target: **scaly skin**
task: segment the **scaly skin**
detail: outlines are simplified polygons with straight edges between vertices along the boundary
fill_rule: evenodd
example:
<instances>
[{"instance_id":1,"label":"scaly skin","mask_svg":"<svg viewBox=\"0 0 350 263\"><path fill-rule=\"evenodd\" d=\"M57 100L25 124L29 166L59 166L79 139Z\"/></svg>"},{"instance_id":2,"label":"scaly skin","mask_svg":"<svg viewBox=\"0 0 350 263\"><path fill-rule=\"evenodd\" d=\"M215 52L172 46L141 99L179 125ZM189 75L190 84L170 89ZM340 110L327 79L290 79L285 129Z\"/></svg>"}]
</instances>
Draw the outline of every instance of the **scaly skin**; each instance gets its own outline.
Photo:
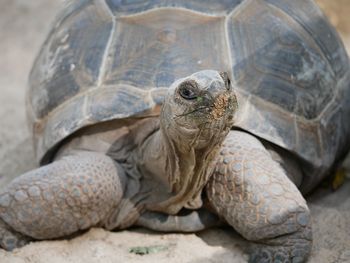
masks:
<instances>
[{"instance_id":1,"label":"scaly skin","mask_svg":"<svg viewBox=\"0 0 350 263\"><path fill-rule=\"evenodd\" d=\"M29 243L32 239L21 234L15 231L10 227L3 221L0 218L0 247L1 247L9 251L11 251L15 248L21 247Z\"/></svg>"},{"instance_id":2,"label":"scaly skin","mask_svg":"<svg viewBox=\"0 0 350 263\"><path fill-rule=\"evenodd\" d=\"M215 172L206 188L209 201L218 214L224 218L229 224L245 238L254 242L250 251L250 262L305 262L310 252L312 244L312 237L310 217L310 213L304 199L296 187L290 180L280 165L272 159L270 155L258 139L248 134L232 130L224 142L219 158Z\"/></svg>"},{"instance_id":3,"label":"scaly skin","mask_svg":"<svg viewBox=\"0 0 350 263\"><path fill-rule=\"evenodd\" d=\"M83 230L102 223L115 208L121 200L125 183L123 171L119 167L112 159L102 154L83 152L73 156L67 156L50 164L24 174L11 182L4 192L0 194L0 217L3 222L0 221L0 239L2 247L9 250L26 244L30 237L37 239L50 239L69 235L79 230Z\"/></svg>"}]
</instances>

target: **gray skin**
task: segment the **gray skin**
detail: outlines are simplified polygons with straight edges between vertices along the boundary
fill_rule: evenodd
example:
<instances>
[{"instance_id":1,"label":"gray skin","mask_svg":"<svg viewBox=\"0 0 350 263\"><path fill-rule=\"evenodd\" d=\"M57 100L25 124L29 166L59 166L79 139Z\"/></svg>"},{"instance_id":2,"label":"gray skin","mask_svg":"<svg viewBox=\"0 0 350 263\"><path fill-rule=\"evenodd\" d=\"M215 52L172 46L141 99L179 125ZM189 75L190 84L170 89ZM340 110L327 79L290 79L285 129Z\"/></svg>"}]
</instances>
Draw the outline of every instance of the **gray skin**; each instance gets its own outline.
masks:
<instances>
[{"instance_id":1,"label":"gray skin","mask_svg":"<svg viewBox=\"0 0 350 263\"><path fill-rule=\"evenodd\" d=\"M102 124L85 130L62 146L52 163L22 175L13 181L0 195L0 243L3 248L9 250L22 246L31 240L52 239L67 236L93 226L99 226L109 229L124 229L132 225L144 226L159 231L196 231L225 222L231 225L248 240L255 241L250 253L250 262L304 262L311 249L311 225L308 208L305 201L291 180L300 176L294 168L292 174L272 158L270 151L258 139L244 132L232 130L237 104L235 93L226 74L206 69L174 82L170 88L162 108L160 117L124 120L123 125L112 123Z\"/></svg>"}]
</instances>

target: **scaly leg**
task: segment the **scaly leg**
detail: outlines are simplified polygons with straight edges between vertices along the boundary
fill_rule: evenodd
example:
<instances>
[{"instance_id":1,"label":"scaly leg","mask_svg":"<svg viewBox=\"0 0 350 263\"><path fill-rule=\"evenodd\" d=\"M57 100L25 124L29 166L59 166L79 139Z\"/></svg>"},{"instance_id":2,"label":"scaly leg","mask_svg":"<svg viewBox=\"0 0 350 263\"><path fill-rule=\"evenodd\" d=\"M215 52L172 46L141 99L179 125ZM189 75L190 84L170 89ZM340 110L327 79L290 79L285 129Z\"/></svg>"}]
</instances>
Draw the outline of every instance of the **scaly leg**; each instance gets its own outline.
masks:
<instances>
[{"instance_id":1,"label":"scaly leg","mask_svg":"<svg viewBox=\"0 0 350 263\"><path fill-rule=\"evenodd\" d=\"M259 140L251 135L237 131L231 131L224 143L216 170L206 189L209 201L218 214L222 217L244 237L253 242L250 252L250 262L305 262L312 248L312 237L310 215L306 202L296 187L287 176L288 171L284 170L271 156Z\"/></svg>"},{"instance_id":2,"label":"scaly leg","mask_svg":"<svg viewBox=\"0 0 350 263\"><path fill-rule=\"evenodd\" d=\"M65 157L50 164L24 174L12 181L0 194L0 246L5 249L10 250L23 245L31 239L51 239L66 236L78 231L86 229L92 226L101 225L115 209L122 198L125 181L124 172L120 166L109 157L98 153L82 152L75 155Z\"/></svg>"}]
</instances>

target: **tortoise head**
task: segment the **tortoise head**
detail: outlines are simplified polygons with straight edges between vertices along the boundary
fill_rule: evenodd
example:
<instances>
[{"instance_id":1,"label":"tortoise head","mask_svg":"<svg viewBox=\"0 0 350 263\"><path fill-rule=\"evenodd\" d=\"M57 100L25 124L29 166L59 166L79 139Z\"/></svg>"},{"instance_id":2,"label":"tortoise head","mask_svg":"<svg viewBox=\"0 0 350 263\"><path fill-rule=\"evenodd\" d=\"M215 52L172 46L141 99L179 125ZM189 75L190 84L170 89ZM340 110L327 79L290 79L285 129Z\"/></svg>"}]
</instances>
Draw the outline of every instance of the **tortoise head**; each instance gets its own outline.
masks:
<instances>
[{"instance_id":1,"label":"tortoise head","mask_svg":"<svg viewBox=\"0 0 350 263\"><path fill-rule=\"evenodd\" d=\"M227 73L210 70L198 71L192 75L174 82L171 86L164 102L161 115L161 126L164 132L172 139L183 144L183 147L191 146L197 149L207 147L212 141L223 140L233 124L235 114L237 107L237 102L236 97Z\"/></svg>"}]
</instances>

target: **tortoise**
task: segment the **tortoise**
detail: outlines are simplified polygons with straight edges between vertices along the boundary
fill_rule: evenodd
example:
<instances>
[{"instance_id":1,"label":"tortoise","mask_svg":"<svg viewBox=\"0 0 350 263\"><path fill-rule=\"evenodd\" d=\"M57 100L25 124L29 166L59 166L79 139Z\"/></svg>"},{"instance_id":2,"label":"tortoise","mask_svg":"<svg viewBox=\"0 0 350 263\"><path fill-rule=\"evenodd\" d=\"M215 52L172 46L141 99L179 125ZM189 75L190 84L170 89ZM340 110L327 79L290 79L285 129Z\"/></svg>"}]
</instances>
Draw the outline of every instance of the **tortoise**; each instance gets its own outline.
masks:
<instances>
[{"instance_id":1,"label":"tortoise","mask_svg":"<svg viewBox=\"0 0 350 263\"><path fill-rule=\"evenodd\" d=\"M350 142L350 79L349 60L339 36L312 0L221 0L217 1L189 0L159 1L79 0L69 2L59 14L35 62L30 75L27 108L29 123L32 130L36 156L41 167L17 177L0 194L0 246L8 251L34 240L53 239L68 236L94 226L115 230L137 225L160 231L193 232L224 223L231 226L250 242L249 262L304 262L312 249L312 235L310 213L303 195L309 192L334 170L347 152Z\"/></svg>"}]
</instances>

